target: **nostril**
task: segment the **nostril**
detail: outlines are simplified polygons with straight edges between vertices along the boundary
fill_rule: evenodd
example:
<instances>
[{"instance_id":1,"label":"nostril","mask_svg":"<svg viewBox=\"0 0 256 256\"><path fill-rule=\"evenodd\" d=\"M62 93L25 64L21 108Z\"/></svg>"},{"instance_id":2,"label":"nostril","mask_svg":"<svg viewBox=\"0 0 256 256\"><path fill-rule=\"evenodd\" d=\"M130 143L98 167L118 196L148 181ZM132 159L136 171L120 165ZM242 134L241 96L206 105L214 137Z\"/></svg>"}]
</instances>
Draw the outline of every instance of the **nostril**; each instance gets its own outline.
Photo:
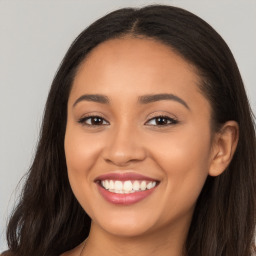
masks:
<instances>
[{"instance_id":1,"label":"nostril","mask_svg":"<svg viewBox=\"0 0 256 256\"><path fill-rule=\"evenodd\" d=\"M120 153L114 152L116 153L109 154L105 154L103 157L104 159L107 163L122 167L124 167L133 163L139 162L144 160L146 156L146 154L142 153L144 154L134 152L134 153Z\"/></svg>"},{"instance_id":2,"label":"nostril","mask_svg":"<svg viewBox=\"0 0 256 256\"><path fill-rule=\"evenodd\" d=\"M102 155L104 159L107 163L111 163L117 166L126 166L132 162L135 162L144 160L147 154L145 148L141 145L140 141L136 136L138 135L134 134L128 133L127 128L121 128L114 134L110 135L109 139L110 140L106 142L106 145L102 152Z\"/></svg>"},{"instance_id":3,"label":"nostril","mask_svg":"<svg viewBox=\"0 0 256 256\"><path fill-rule=\"evenodd\" d=\"M120 159L122 160L118 159L105 159L106 162L113 165L120 167L125 167L142 160L132 159Z\"/></svg>"}]
</instances>

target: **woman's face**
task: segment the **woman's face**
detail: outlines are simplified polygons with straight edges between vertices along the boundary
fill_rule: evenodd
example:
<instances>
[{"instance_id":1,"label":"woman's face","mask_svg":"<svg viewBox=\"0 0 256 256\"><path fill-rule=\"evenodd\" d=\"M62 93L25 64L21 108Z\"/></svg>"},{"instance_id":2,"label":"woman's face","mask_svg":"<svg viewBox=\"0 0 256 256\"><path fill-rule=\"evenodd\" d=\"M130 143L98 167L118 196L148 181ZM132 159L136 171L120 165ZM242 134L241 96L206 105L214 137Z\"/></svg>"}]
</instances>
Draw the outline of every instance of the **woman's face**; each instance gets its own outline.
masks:
<instances>
[{"instance_id":1,"label":"woman's face","mask_svg":"<svg viewBox=\"0 0 256 256\"><path fill-rule=\"evenodd\" d=\"M154 40L133 38L115 39L104 42L95 48L81 65L75 78L68 102L68 115L65 139L65 149L69 180L73 191L80 204L92 219L93 225L112 234L124 236L135 236L157 231L185 229L189 226L196 201L204 184L211 166L212 155L211 150L210 105L199 89L200 79L191 65L176 54L168 47Z\"/></svg>"}]
</instances>

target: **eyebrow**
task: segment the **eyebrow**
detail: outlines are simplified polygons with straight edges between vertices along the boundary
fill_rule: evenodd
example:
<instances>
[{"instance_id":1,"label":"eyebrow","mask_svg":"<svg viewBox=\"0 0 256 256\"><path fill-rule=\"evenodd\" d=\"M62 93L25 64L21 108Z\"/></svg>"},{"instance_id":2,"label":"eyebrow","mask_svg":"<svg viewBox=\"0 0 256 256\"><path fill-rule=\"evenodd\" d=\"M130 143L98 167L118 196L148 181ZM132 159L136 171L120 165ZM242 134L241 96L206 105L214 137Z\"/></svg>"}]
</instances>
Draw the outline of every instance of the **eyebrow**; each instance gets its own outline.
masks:
<instances>
[{"instance_id":1,"label":"eyebrow","mask_svg":"<svg viewBox=\"0 0 256 256\"><path fill-rule=\"evenodd\" d=\"M84 101L90 101L99 103L104 104L108 104L109 102L109 98L106 96L98 94L87 94L83 95L77 99L73 105L74 108L79 102Z\"/></svg>"},{"instance_id":2,"label":"eyebrow","mask_svg":"<svg viewBox=\"0 0 256 256\"><path fill-rule=\"evenodd\" d=\"M177 102L181 104L190 110L189 106L188 105L184 100L177 96L173 94L169 94L165 93L166 94L154 94L139 96L138 101L141 104L146 104L164 100L172 100ZM109 104L110 102L109 98L107 96L99 94L85 94L83 95L77 99L73 105L74 108L79 102L84 101L90 101L99 103L104 104Z\"/></svg>"},{"instance_id":3,"label":"eyebrow","mask_svg":"<svg viewBox=\"0 0 256 256\"><path fill-rule=\"evenodd\" d=\"M143 104L146 104L158 101L165 100L172 100L177 102L181 104L186 107L186 108L190 110L189 106L188 105L184 100L177 96L173 94L153 94L151 95L144 95L139 97L138 101Z\"/></svg>"}]
</instances>

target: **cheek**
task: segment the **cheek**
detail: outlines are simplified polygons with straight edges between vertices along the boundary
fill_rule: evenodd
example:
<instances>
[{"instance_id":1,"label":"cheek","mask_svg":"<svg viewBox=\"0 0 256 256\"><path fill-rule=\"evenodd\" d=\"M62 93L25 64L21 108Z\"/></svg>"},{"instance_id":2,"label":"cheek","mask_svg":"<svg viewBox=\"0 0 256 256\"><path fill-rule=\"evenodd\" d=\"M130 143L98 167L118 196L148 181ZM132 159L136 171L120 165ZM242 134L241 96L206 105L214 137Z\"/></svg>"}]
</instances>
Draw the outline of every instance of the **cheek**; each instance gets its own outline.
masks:
<instances>
[{"instance_id":1,"label":"cheek","mask_svg":"<svg viewBox=\"0 0 256 256\"><path fill-rule=\"evenodd\" d=\"M182 129L180 132L176 131L167 138L166 137L158 138L158 146L152 154L157 161L165 176L164 182L166 187L165 200L171 202L170 207L185 207L187 210L194 206L208 175L208 172L210 160L210 148L211 144L209 131L206 129L199 130L192 127L187 127L186 132Z\"/></svg>"},{"instance_id":2,"label":"cheek","mask_svg":"<svg viewBox=\"0 0 256 256\"><path fill-rule=\"evenodd\" d=\"M90 176L90 171L96 163L102 149L102 144L103 146L104 140L101 134L91 133L85 133L82 127L75 124L70 120L67 125L64 144L65 150L66 159L68 170L70 174L74 174L85 176Z\"/></svg>"},{"instance_id":3,"label":"cheek","mask_svg":"<svg viewBox=\"0 0 256 256\"><path fill-rule=\"evenodd\" d=\"M65 150L67 165L69 170L73 172L77 172L82 174L86 171L91 168L95 160L93 156L96 149L97 151L97 144L93 143L82 136L78 135L80 134L75 132L70 132L67 130L65 138Z\"/></svg>"},{"instance_id":4,"label":"cheek","mask_svg":"<svg viewBox=\"0 0 256 256\"><path fill-rule=\"evenodd\" d=\"M64 144L69 181L74 194L82 206L86 205L85 202L88 198L91 190L94 183L93 180L92 171L91 171L98 160L99 152L102 146L97 139L96 141L93 136L86 136L79 130L71 126L72 127L67 127L65 137L65 144Z\"/></svg>"}]
</instances>

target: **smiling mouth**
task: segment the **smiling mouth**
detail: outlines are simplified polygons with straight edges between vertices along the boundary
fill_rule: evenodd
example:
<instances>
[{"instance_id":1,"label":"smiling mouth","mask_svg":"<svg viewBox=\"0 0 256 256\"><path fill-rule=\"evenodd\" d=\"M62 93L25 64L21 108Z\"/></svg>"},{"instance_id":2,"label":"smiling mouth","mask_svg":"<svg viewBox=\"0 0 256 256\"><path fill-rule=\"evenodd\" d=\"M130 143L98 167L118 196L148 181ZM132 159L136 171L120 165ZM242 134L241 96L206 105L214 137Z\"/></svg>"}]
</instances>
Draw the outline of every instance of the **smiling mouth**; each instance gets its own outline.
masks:
<instances>
[{"instance_id":1,"label":"smiling mouth","mask_svg":"<svg viewBox=\"0 0 256 256\"><path fill-rule=\"evenodd\" d=\"M155 181L141 180L128 180L124 181L118 180L100 180L102 181L98 181L101 187L109 191L110 192L120 194L127 194L149 190L157 186L159 182Z\"/></svg>"},{"instance_id":2,"label":"smiling mouth","mask_svg":"<svg viewBox=\"0 0 256 256\"><path fill-rule=\"evenodd\" d=\"M154 179L137 173L129 172L124 173L118 172L119 173L112 173L101 175L95 179L95 183L97 184L98 190L104 199L113 204L126 205L130 205L138 202L146 198L152 193L154 192L158 185L159 185L160 181Z\"/></svg>"}]
</instances>

